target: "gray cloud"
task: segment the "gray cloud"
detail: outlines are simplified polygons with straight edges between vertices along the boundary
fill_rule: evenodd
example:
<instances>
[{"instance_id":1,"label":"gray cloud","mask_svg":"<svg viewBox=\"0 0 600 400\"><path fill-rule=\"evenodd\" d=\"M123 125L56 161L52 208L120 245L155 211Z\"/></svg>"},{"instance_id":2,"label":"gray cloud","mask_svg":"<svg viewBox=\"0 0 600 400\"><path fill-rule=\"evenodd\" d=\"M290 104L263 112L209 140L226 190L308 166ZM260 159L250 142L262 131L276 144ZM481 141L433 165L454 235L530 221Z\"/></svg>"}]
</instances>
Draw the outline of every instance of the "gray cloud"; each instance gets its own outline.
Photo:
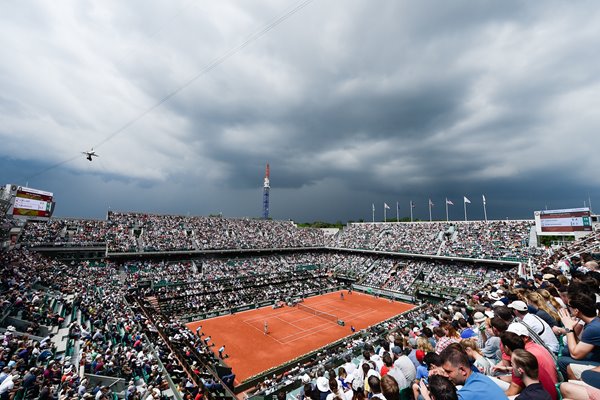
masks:
<instances>
[{"instance_id":1,"label":"gray cloud","mask_svg":"<svg viewBox=\"0 0 600 400\"><path fill-rule=\"evenodd\" d=\"M593 151L600 143L596 130L600 122L595 106L600 95L599 58L594 51L600 32L600 14L594 2L564 3L480 2L422 3L346 1L314 2L195 81L189 79L283 12L285 6L275 1L199 3L181 0L165 4L109 1L98 4L66 0L52 5L17 3L0 5L0 54L5 61L0 66L0 141L0 161L5 167L0 176L6 183L29 177L98 143L101 157L91 164L80 158L39 175L33 182L40 187L63 194L64 216L70 209L93 214L110 202L117 208L135 208L135 200L148 211L205 214L218 210L231 215L260 215L260 186L266 161L272 164L273 214L281 218L370 219L370 203L418 201L425 204L427 198L466 195L496 197L499 217L511 210L523 217L544 202L563 203L551 188L568 187L572 194L561 196L579 204L589 188L597 186L599 165ZM95 195L84 208L70 200L74 185L89 185L106 195L102 205ZM158 108L144 115L149 108L184 84L191 83Z\"/></svg>"}]
</instances>

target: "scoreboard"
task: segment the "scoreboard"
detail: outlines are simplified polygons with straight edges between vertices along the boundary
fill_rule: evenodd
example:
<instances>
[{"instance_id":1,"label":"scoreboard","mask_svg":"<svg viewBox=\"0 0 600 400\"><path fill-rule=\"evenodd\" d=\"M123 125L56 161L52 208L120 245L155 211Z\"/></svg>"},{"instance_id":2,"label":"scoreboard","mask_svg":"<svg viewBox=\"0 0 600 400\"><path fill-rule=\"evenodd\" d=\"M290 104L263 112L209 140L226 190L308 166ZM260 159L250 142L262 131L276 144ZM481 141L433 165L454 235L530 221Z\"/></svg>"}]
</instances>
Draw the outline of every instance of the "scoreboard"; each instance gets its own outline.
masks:
<instances>
[{"instance_id":1,"label":"scoreboard","mask_svg":"<svg viewBox=\"0 0 600 400\"><path fill-rule=\"evenodd\" d=\"M53 193L37 189L14 185L7 185L5 193L9 195L10 207L7 214L17 219L40 220L46 220L50 218L54 209Z\"/></svg>"},{"instance_id":2,"label":"scoreboard","mask_svg":"<svg viewBox=\"0 0 600 400\"><path fill-rule=\"evenodd\" d=\"M536 225L536 231L538 235L567 235L584 234L592 231L592 220L589 208L574 208L570 209L551 210L537 211L534 213Z\"/></svg>"}]
</instances>

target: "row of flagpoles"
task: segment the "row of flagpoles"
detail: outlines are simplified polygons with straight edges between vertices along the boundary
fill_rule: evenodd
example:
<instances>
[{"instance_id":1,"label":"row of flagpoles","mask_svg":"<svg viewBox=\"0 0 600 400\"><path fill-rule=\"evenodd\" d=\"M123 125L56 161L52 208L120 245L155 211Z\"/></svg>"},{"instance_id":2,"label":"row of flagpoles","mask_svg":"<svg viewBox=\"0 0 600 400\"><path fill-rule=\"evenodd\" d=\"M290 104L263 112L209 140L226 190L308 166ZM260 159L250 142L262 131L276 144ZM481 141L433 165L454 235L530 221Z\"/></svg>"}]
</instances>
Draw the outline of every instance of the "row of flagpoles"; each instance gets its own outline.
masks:
<instances>
[{"instance_id":1,"label":"row of flagpoles","mask_svg":"<svg viewBox=\"0 0 600 400\"><path fill-rule=\"evenodd\" d=\"M465 196L463 196L464 214L464 220L468 222L467 215L467 204L471 204L471 201ZM446 216L446 221L449 221L449 217L448 208L449 205L453 206L455 204L446 198L445 200ZM434 204L430 198L428 202L429 212L429 221L432 222L432 207L434 207ZM485 221L487 222L487 218L486 201L485 195L482 195L484 216ZM416 206L414 202L411 199L410 204L410 219L413 223L413 210ZM384 201L384 222L387 222L387 211L391 207L386 203ZM375 221L375 205L373 202L372 207L372 216L373 224ZM397 221L399 221L399 202L396 202L396 207Z\"/></svg>"}]
</instances>

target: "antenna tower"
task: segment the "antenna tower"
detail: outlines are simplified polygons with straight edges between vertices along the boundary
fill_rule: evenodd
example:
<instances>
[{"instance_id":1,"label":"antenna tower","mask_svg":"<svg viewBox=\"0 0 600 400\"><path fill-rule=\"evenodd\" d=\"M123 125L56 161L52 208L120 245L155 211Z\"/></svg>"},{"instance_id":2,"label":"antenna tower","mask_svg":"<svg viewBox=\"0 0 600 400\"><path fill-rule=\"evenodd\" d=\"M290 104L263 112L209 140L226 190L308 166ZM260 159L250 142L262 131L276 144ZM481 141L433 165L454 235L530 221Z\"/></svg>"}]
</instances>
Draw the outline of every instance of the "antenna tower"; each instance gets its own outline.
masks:
<instances>
[{"instance_id":1,"label":"antenna tower","mask_svg":"<svg viewBox=\"0 0 600 400\"><path fill-rule=\"evenodd\" d=\"M263 213L262 218L264 219L268 219L269 217L269 203L270 181L270 168L268 162L266 165L265 178L264 177L263 191Z\"/></svg>"}]
</instances>

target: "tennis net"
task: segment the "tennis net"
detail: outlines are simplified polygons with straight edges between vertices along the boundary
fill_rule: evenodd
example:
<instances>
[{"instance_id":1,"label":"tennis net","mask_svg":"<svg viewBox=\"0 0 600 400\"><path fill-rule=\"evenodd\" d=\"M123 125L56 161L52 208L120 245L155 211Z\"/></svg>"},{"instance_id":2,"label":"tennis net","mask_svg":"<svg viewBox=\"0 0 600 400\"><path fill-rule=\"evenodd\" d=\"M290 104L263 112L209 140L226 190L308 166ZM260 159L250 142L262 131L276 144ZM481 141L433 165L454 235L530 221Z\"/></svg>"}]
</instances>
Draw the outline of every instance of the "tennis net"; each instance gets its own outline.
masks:
<instances>
[{"instance_id":1,"label":"tennis net","mask_svg":"<svg viewBox=\"0 0 600 400\"><path fill-rule=\"evenodd\" d=\"M339 318L335 315L321 311L305 305L298 303L297 308L304 311L316 316L326 319L333 322L337 322Z\"/></svg>"}]
</instances>

